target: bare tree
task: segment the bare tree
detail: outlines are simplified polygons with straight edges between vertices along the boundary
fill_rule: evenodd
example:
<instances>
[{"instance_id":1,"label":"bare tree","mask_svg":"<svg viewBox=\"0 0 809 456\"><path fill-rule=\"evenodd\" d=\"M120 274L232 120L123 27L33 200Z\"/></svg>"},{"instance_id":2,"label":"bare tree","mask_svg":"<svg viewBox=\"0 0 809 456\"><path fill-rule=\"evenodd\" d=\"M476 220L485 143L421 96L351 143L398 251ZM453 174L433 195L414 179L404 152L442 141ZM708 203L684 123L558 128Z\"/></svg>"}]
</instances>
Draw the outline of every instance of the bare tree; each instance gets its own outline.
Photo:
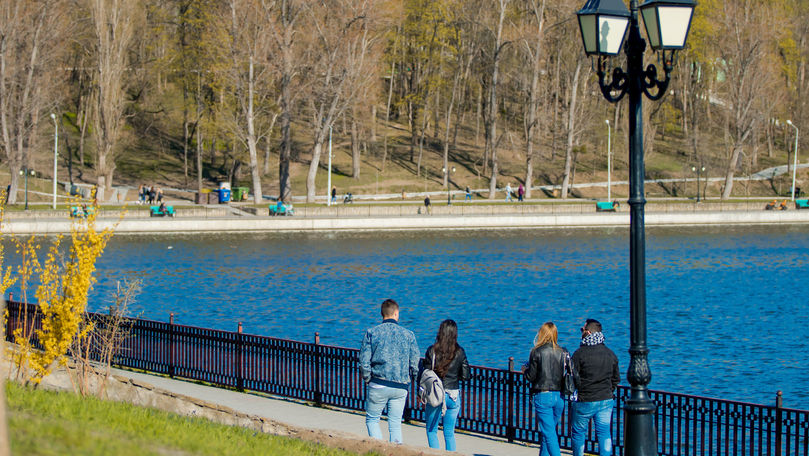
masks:
<instances>
[{"instance_id":1,"label":"bare tree","mask_svg":"<svg viewBox=\"0 0 809 456\"><path fill-rule=\"evenodd\" d=\"M504 49L510 42L504 39L504 25L509 5L512 0L495 0L496 9L491 31L492 38L490 45L487 51L487 73L484 77L487 84L486 105L484 116L485 156L490 155L492 165L489 186L489 199L494 199L496 195L497 178L499 170L497 151L498 140L497 133L498 103L498 89L501 59Z\"/></svg>"},{"instance_id":2,"label":"bare tree","mask_svg":"<svg viewBox=\"0 0 809 456\"><path fill-rule=\"evenodd\" d=\"M125 111L128 103L125 92L129 60L128 55L129 48L135 37L135 32L142 13L139 2L124 0L87 0L95 29L95 47L96 69L95 75L96 93L96 107L92 110L94 127L92 130L96 144L97 199L102 200L111 195L112 182L116 166L115 162L116 154L120 149L120 141L125 119Z\"/></svg>"},{"instance_id":3,"label":"bare tree","mask_svg":"<svg viewBox=\"0 0 809 456\"><path fill-rule=\"evenodd\" d=\"M328 5L312 4L308 9L310 22L316 33L309 54L312 67L309 72L312 94L310 98L311 123L313 127L313 150L307 178L307 202L314 202L316 191L315 180L323 145L334 122L355 102L355 98L374 80L375 74L370 70L373 66L370 58L371 48L376 42L375 17L373 12L379 8L372 0L339 0ZM358 163L355 159L354 167L358 168Z\"/></svg>"},{"instance_id":4,"label":"bare tree","mask_svg":"<svg viewBox=\"0 0 809 456\"><path fill-rule=\"evenodd\" d=\"M54 105L46 102L59 90L58 77L53 71L46 71L46 67L54 66L59 56L56 44L64 27L60 22L57 0L48 0L35 2L24 0L5 0L0 3L0 147L8 161L10 174L10 190L7 201L12 204L16 202L19 174L21 169L30 165L30 155L31 141L35 132L36 119Z\"/></svg>"},{"instance_id":5,"label":"bare tree","mask_svg":"<svg viewBox=\"0 0 809 456\"><path fill-rule=\"evenodd\" d=\"M769 61L775 45L775 31L779 29L773 21L773 9L764 2L757 0L726 0L721 3L721 10L715 12L718 30L716 44L719 57L717 64L719 70L726 74L725 82L720 86L721 95L726 112L726 118L728 131L727 144L729 151L726 164L725 181L722 193L722 199L730 198L732 192L734 175L739 165L743 148L757 125L762 119L761 107L770 96L768 86L776 80L771 69L778 66Z\"/></svg>"}]
</instances>

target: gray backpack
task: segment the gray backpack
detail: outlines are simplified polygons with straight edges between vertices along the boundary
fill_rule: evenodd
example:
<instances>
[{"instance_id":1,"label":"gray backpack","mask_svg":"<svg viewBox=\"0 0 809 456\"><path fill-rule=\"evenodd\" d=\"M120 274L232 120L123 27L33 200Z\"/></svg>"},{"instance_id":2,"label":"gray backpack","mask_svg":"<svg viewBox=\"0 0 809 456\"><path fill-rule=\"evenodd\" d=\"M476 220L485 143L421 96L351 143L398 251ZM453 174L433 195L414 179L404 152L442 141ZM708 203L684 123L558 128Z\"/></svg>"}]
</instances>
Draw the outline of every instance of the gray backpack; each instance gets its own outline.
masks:
<instances>
[{"instance_id":1,"label":"gray backpack","mask_svg":"<svg viewBox=\"0 0 809 456\"><path fill-rule=\"evenodd\" d=\"M442 381L434 371L435 359L435 354L432 352L432 361L430 369L425 368L419 380L419 384L418 397L420 401L433 407L440 407L444 402L444 387Z\"/></svg>"}]
</instances>

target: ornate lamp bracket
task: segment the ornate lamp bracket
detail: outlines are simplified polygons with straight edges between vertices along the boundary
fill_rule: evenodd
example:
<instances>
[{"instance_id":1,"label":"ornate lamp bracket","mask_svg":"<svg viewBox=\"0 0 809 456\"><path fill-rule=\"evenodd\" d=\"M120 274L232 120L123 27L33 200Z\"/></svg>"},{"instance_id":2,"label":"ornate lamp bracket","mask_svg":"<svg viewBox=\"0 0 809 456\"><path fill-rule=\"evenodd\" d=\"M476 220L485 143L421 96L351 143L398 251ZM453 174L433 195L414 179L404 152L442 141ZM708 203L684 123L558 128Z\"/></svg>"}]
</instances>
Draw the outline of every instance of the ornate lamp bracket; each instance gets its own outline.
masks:
<instances>
[{"instance_id":1,"label":"ornate lamp bracket","mask_svg":"<svg viewBox=\"0 0 809 456\"><path fill-rule=\"evenodd\" d=\"M628 88L628 78L623 69L619 67L613 68L610 82L606 82L606 77L607 57L603 56L599 56L598 61L598 68L597 73L599 80L599 87L605 99L610 102L615 103L621 100L627 92ZM618 92L614 96L613 92Z\"/></svg>"},{"instance_id":2,"label":"ornate lamp bracket","mask_svg":"<svg viewBox=\"0 0 809 456\"><path fill-rule=\"evenodd\" d=\"M643 73L642 78L642 88L645 95L651 100L660 100L665 94L670 81L670 76L673 69L674 50L668 51L662 50L662 55L664 79L659 81L657 67L653 64L649 64ZM656 93L651 93L650 89L657 89Z\"/></svg>"}]
</instances>

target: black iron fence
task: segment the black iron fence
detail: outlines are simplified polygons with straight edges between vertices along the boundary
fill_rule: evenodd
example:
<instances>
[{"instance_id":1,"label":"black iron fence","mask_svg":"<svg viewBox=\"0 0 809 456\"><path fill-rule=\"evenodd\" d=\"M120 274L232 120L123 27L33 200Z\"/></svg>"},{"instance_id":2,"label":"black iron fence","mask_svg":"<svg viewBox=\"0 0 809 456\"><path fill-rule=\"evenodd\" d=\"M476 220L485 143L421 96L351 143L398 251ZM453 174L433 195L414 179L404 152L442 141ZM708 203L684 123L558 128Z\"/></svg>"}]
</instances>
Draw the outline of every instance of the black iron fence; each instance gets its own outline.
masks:
<instances>
[{"instance_id":1,"label":"black iron fence","mask_svg":"<svg viewBox=\"0 0 809 456\"><path fill-rule=\"evenodd\" d=\"M359 371L358 350L320 344L317 332L314 342L310 343L210 329L132 318L130 333L113 362L117 365L180 378L202 381L221 386L260 392L353 410L364 410L365 386ZM651 390L651 396L657 405L655 422L658 435L658 450L661 455L772 456L809 456L809 411L782 408L780 393L774 406L738 402ZM458 429L520 442L537 443L541 436L531 408L528 386L521 374L513 369L513 360L506 370L475 366L471 367L471 379L463 385ZM26 324L40 327L40 317L37 306L8 302L7 337ZM622 409L630 389L620 386L616 395L612 434L615 455L624 455ZM416 406L412 389L406 413L411 420L424 421L424 411ZM571 440L567 410L562 417L560 440L563 447L570 448ZM597 446L592 427L588 433L586 449L593 452ZM92 314L99 321L104 321L99 314Z\"/></svg>"}]
</instances>

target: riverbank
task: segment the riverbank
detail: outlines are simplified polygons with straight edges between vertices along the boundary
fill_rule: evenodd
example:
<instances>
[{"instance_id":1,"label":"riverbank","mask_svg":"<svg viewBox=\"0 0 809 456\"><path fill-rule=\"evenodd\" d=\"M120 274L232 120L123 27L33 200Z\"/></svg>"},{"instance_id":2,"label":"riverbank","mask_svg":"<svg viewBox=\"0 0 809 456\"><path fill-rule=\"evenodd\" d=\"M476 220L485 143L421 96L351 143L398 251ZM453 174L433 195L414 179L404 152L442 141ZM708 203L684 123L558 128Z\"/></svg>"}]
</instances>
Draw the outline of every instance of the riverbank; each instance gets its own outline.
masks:
<instances>
[{"instance_id":1,"label":"riverbank","mask_svg":"<svg viewBox=\"0 0 809 456\"><path fill-rule=\"evenodd\" d=\"M369 215L351 215L336 213L329 215L280 217L258 216L249 214L209 216L204 213L198 215L172 218L110 217L98 217L97 227L101 229L114 227L115 233L183 233L206 232L320 232L353 231L441 230L497 230L501 229L629 227L629 212L614 213L574 212L569 208L556 207L552 213L516 213L504 211L496 206L481 206L490 214L454 214L455 207L434 208L432 215L421 214L401 215L403 206L381 206L372 211L363 207ZM645 217L646 226L754 225L809 224L809 211L766 211L754 210L658 212L647 211ZM7 234L56 234L69 232L73 221L42 212L39 216L7 217L1 231ZM414 207L404 206L414 212ZM531 206L520 206L523 210Z\"/></svg>"}]
</instances>

